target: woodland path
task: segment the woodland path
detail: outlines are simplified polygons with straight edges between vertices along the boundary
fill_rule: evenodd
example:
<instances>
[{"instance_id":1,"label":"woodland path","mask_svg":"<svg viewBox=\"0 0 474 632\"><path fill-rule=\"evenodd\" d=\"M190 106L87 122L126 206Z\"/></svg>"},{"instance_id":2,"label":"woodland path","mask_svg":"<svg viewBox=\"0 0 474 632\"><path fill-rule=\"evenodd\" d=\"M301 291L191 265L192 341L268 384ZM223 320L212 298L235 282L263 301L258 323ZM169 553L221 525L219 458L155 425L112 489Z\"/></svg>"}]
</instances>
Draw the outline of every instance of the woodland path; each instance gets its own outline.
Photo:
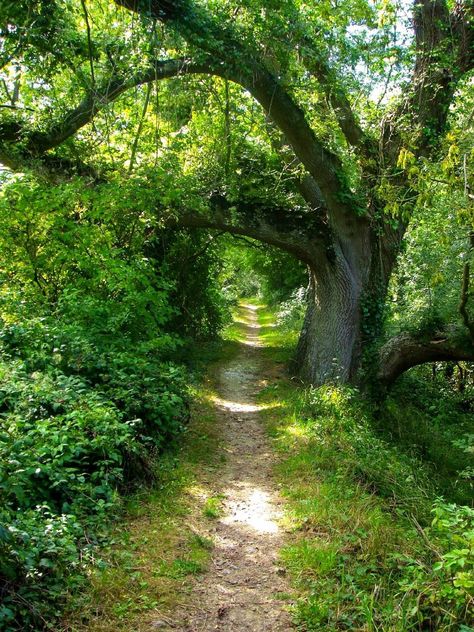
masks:
<instances>
[{"instance_id":1,"label":"woodland path","mask_svg":"<svg viewBox=\"0 0 474 632\"><path fill-rule=\"evenodd\" d=\"M285 632L293 629L290 616L285 609L285 601L278 597L278 593L288 595L289 589L286 578L278 562L278 551L284 544L284 534L280 524L282 501L272 474L272 464L275 458L259 419L259 407L256 402L256 395L264 382L262 378L263 361L255 305L242 305L237 321L245 335L241 350L234 358L219 366L217 378L216 422L221 425L227 459L219 475L219 491L223 500L221 515L208 531L215 544L209 570L197 580L187 606L175 612L172 629L187 632L206 632L218 630L228 632Z\"/></svg>"}]
</instances>

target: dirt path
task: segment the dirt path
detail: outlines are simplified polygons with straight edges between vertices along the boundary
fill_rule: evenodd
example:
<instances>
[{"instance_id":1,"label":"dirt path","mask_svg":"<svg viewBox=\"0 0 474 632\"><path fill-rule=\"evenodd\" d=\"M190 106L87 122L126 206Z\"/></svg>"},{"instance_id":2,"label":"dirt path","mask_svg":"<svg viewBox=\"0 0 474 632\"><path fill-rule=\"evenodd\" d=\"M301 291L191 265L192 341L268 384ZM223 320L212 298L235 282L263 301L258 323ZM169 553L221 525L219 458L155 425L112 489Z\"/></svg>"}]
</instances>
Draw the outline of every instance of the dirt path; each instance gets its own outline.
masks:
<instances>
[{"instance_id":1,"label":"dirt path","mask_svg":"<svg viewBox=\"0 0 474 632\"><path fill-rule=\"evenodd\" d=\"M278 551L285 542L279 522L282 502L271 474L273 456L258 418L258 407L254 398L260 387L262 366L256 310L253 306L246 305L241 308L241 325L245 333L245 342L240 353L220 369L218 377L217 422L221 424L227 457L220 479L217 491L223 498L221 515L208 530L215 543L210 569L197 582L188 606L175 614L173 629L185 632L205 632L218 630L227 632L262 631L279 632L293 630L283 599L278 599L278 593L288 593L287 581L278 563Z\"/></svg>"}]
</instances>

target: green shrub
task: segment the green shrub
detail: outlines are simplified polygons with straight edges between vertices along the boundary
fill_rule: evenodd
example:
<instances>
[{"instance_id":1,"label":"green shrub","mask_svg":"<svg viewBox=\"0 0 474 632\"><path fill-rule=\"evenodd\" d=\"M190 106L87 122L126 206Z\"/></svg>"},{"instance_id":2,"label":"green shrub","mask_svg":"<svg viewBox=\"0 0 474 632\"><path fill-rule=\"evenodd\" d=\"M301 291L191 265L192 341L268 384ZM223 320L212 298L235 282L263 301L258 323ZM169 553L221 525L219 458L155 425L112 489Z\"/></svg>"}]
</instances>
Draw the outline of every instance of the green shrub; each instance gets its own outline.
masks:
<instances>
[{"instance_id":1,"label":"green shrub","mask_svg":"<svg viewBox=\"0 0 474 632\"><path fill-rule=\"evenodd\" d=\"M321 450L317 460L327 460L333 470L343 469L347 473L348 468L351 476L363 484L371 491L384 498L395 508L401 505L422 520L428 520L430 508L428 499L434 491L428 472L416 458L406 455L374 432L374 421L369 408L369 403L362 398L356 389L348 387L324 386L316 389L311 388L306 390L302 401L302 413L308 420L321 440ZM337 461L337 452L344 453L344 459Z\"/></svg>"},{"instance_id":2,"label":"green shrub","mask_svg":"<svg viewBox=\"0 0 474 632\"><path fill-rule=\"evenodd\" d=\"M425 531L424 536L429 555L422 559L407 559L400 582L400 588L404 596L404 600L410 602L410 614L419 629L430 629L443 630L460 629L469 630L464 624L474 625L474 612L473 608L474 598L474 510L468 507L450 504L437 500L431 510L434 516L431 527Z\"/></svg>"},{"instance_id":3,"label":"green shrub","mask_svg":"<svg viewBox=\"0 0 474 632\"><path fill-rule=\"evenodd\" d=\"M87 564L94 562L94 549L106 536L108 524L120 509L122 495L155 475L156 459L176 438L188 417L186 373L177 357L185 355L185 339L214 336L225 320L227 304L218 294L218 247L203 233L163 230L155 211L165 197L171 205L174 192L166 167L151 189L133 177L119 188L112 180L90 188L80 177L52 184L30 174L6 175L0 193L0 555L0 631L54 629L56 618L69 594L83 581Z\"/></svg>"},{"instance_id":4,"label":"green shrub","mask_svg":"<svg viewBox=\"0 0 474 632\"><path fill-rule=\"evenodd\" d=\"M95 386L79 375L66 375L55 366L46 371L27 372L21 359L0 364L1 389L0 404L3 420L0 435L0 496L2 500L1 524L0 583L3 607L0 613L0 630L39 630L45 621L52 621L70 592L80 585L85 566L92 558L92 550L100 541L107 523L120 507L120 492L152 473L153 456L176 436L186 418L182 373L177 367L152 361L144 354L133 355L129 352L111 356L107 374L98 373Z\"/></svg>"},{"instance_id":5,"label":"green shrub","mask_svg":"<svg viewBox=\"0 0 474 632\"><path fill-rule=\"evenodd\" d=\"M187 419L186 389L183 369L169 360L180 342L178 337L161 329L171 311L166 302L159 308L165 297L155 294L156 319L140 316L139 301L134 312L122 292L120 301L106 296L100 299L85 291L62 294L52 314L43 305L41 317L30 304L31 314L22 320L3 294L4 323L0 330L1 355L0 368L0 591L2 606L0 610L0 630L7 632L43 629L54 624L68 598L85 581L87 566L96 562L94 550L106 536L108 524L121 508L121 495L144 480L152 480L155 457L178 435ZM140 321L145 328L139 331Z\"/></svg>"},{"instance_id":6,"label":"green shrub","mask_svg":"<svg viewBox=\"0 0 474 632\"><path fill-rule=\"evenodd\" d=\"M69 594L83 584L85 567L92 557L92 546L87 543L83 526L73 514L54 514L47 505L39 505L35 508L24 511L10 512L2 510L0 514L0 570L1 582L0 629L9 632L15 630L38 630L53 622L60 615L61 609Z\"/></svg>"},{"instance_id":7,"label":"green shrub","mask_svg":"<svg viewBox=\"0 0 474 632\"><path fill-rule=\"evenodd\" d=\"M429 472L430 477L435 484L440 495L459 504L468 504L472 501L474 478L474 457L469 437L472 426L472 393L470 388L460 392L447 381L444 370L436 372L434 380L431 367L419 367L400 379L381 409L377 424L379 432L401 451L422 461Z\"/></svg>"}]
</instances>

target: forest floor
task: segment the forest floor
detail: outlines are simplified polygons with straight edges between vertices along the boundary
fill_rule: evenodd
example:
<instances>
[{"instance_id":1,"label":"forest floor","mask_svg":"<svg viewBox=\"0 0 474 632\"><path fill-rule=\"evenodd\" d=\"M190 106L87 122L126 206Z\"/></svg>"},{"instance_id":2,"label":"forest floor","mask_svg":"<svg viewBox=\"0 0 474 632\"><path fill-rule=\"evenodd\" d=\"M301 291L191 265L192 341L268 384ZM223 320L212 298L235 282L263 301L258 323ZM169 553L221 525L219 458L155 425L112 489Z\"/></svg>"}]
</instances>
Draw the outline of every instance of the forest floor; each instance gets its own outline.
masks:
<instances>
[{"instance_id":1,"label":"forest floor","mask_svg":"<svg viewBox=\"0 0 474 632\"><path fill-rule=\"evenodd\" d=\"M199 393L193 407L192 418L180 453L167 471L155 498L136 498L136 517L131 516L125 532L117 535L116 544L108 553L106 570L98 572L92 579L93 591L87 598L78 622L68 622L63 629L70 631L108 632L157 630L191 632L223 631L230 632L281 632L293 629L289 612L290 595L289 580L279 558L279 552L285 544L285 531L282 525L282 500L273 471L277 456L272 449L261 419L262 411L269 406L257 403L258 395L278 368L263 353L256 305L242 303L238 309L228 348L209 368L205 389Z\"/></svg>"}]
</instances>

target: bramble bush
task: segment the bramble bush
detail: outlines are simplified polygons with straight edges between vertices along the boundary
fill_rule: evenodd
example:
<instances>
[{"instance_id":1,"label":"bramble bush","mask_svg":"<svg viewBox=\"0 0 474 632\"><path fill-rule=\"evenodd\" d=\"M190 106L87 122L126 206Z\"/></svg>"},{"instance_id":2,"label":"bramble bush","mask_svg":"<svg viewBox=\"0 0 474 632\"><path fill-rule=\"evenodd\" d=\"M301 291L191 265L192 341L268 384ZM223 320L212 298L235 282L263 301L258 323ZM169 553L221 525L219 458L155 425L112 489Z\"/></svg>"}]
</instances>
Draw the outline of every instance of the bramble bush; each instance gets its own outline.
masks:
<instances>
[{"instance_id":1,"label":"bramble bush","mask_svg":"<svg viewBox=\"0 0 474 632\"><path fill-rule=\"evenodd\" d=\"M0 438L0 493L2 500L0 539L0 566L2 605L0 624L2 630L37 630L55 619L70 592L80 585L86 565L92 561L94 548L105 534L104 526L119 509L121 494L139 481L153 477L153 458L171 442L185 423L187 414L183 370L163 358L177 343L169 335L135 344L124 336L114 345L84 331L77 322L73 325L47 317L20 325L3 326L3 360L0 366L0 407L2 418Z\"/></svg>"},{"instance_id":2,"label":"bramble bush","mask_svg":"<svg viewBox=\"0 0 474 632\"><path fill-rule=\"evenodd\" d=\"M123 496L141 483L153 481L157 458L179 434L188 418L186 371L174 359L183 352L183 337L179 329L179 308L174 297L186 298L186 285L179 286L179 275L165 262L149 256L152 219L128 200L114 199L110 189L93 195L77 182L46 186L28 176L11 180L0 195L0 248L3 254L0 269L0 624L1 632L55 629L65 603L86 580L88 566L97 562L98 545L106 541L109 522L120 512ZM202 276L204 287L210 275L204 266ZM200 319L208 329L205 307ZM199 336L201 324L197 324L194 333Z\"/></svg>"}]
</instances>

